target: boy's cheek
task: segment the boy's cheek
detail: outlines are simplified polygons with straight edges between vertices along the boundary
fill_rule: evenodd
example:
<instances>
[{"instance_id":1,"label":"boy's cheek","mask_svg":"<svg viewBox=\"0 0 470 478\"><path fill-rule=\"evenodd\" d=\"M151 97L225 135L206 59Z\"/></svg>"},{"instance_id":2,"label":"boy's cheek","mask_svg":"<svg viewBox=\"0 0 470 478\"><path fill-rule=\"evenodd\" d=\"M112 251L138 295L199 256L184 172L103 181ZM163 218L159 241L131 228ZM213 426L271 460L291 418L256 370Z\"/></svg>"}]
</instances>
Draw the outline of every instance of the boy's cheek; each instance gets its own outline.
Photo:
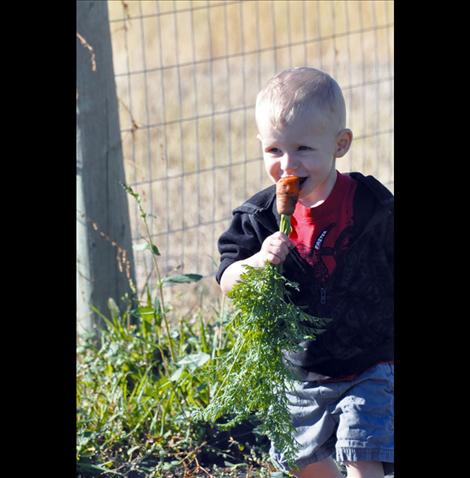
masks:
<instances>
[{"instance_id":1,"label":"boy's cheek","mask_svg":"<svg viewBox=\"0 0 470 478\"><path fill-rule=\"evenodd\" d=\"M273 182L276 183L277 183L280 178L280 175L279 174L275 174L271 173L268 172L268 175Z\"/></svg>"},{"instance_id":2,"label":"boy's cheek","mask_svg":"<svg viewBox=\"0 0 470 478\"><path fill-rule=\"evenodd\" d=\"M264 160L265 172L266 170L267 175L271 178L273 182L277 182L279 180L280 176L280 167L278 163L273 163L272 161L268 161Z\"/></svg>"}]
</instances>

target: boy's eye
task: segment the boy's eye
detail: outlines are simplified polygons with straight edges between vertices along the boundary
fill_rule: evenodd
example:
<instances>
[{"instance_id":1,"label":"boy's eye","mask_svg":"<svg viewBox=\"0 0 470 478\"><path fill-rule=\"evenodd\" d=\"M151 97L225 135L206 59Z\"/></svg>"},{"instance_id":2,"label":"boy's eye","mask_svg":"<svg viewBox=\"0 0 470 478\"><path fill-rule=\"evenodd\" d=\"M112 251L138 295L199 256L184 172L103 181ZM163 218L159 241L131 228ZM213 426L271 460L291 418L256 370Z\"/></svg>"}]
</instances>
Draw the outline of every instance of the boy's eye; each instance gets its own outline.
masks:
<instances>
[{"instance_id":1,"label":"boy's eye","mask_svg":"<svg viewBox=\"0 0 470 478\"><path fill-rule=\"evenodd\" d=\"M313 150L313 148L306 146L299 146L298 150L301 151L309 151Z\"/></svg>"},{"instance_id":2,"label":"boy's eye","mask_svg":"<svg viewBox=\"0 0 470 478\"><path fill-rule=\"evenodd\" d=\"M267 152L272 154L276 154L280 153L280 150L278 148L272 147L274 148L267 148Z\"/></svg>"}]
</instances>

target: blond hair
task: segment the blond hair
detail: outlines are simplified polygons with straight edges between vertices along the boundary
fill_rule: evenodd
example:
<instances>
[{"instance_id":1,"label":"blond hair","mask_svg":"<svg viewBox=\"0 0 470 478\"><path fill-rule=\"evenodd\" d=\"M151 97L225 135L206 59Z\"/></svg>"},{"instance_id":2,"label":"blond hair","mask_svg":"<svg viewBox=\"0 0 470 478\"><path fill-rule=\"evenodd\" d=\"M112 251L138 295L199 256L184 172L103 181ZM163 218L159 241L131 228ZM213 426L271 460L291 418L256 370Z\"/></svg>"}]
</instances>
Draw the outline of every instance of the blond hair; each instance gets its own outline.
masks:
<instances>
[{"instance_id":1,"label":"blond hair","mask_svg":"<svg viewBox=\"0 0 470 478\"><path fill-rule=\"evenodd\" d=\"M296 118L313 107L320 107L323 113L327 113L331 120L331 125L339 130L345 128L346 120L346 111L344 97L338 84L331 76L317 69L309 67L296 67L282 71L271 78L263 89L258 93L256 101L256 120L259 125L260 114L268 114L271 120L271 124L276 128L292 123Z\"/></svg>"}]
</instances>

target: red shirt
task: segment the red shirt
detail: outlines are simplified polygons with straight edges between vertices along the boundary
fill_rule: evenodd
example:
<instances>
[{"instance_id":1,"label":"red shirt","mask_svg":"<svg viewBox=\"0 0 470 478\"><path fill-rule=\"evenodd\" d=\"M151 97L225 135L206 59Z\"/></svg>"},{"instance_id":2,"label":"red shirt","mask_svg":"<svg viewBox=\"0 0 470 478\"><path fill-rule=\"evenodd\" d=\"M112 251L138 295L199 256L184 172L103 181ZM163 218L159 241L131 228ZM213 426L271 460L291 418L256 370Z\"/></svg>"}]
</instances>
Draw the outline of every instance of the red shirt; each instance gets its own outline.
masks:
<instances>
[{"instance_id":1,"label":"red shirt","mask_svg":"<svg viewBox=\"0 0 470 478\"><path fill-rule=\"evenodd\" d=\"M351 237L353 218L353 200L357 183L347 175L337 172L337 179L331 192L325 201L318 206L312 208L304 206L298 201L291 219L292 230L289 237L304 260L313 266L315 279L322 283L326 282L331 275L336 265L338 257L344 249L348 247Z\"/></svg>"}]
</instances>

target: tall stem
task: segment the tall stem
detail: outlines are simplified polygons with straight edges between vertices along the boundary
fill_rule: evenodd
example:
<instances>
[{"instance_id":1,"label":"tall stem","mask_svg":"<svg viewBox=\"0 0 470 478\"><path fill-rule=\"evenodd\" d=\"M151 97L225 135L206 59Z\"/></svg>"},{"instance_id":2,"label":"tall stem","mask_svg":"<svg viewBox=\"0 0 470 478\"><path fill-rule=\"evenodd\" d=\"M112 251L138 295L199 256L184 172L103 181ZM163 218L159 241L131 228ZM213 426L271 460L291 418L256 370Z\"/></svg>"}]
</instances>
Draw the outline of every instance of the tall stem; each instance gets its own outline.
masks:
<instances>
[{"instance_id":1,"label":"tall stem","mask_svg":"<svg viewBox=\"0 0 470 478\"><path fill-rule=\"evenodd\" d=\"M150 232L146 219L147 215L143 209L141 203L141 199L138 193L134 192L130 186L123 184L124 189L130 194L134 197L137 202L138 208L145 227L148 240L148 244L150 245L152 254L152 260L156 271L157 279L157 285L159 293L160 299L161 308L161 312L165 327L168 337L170 352L172 360L175 361L175 355L173 345L173 341L170 334L169 324L167 318L165 308L163 292L163 283L161 279L161 275L159 270L158 263L156 259ZM163 358L163 359L165 363L165 359Z\"/></svg>"},{"instance_id":2,"label":"tall stem","mask_svg":"<svg viewBox=\"0 0 470 478\"><path fill-rule=\"evenodd\" d=\"M281 232L287 235L290 233L291 229L291 216L289 215L281 214L280 217L280 232Z\"/></svg>"},{"instance_id":3,"label":"tall stem","mask_svg":"<svg viewBox=\"0 0 470 478\"><path fill-rule=\"evenodd\" d=\"M280 224L279 231L288 236L291 230L291 216L289 215L281 214L280 217ZM279 272L282 273L282 264L280 264L276 266Z\"/></svg>"},{"instance_id":4,"label":"tall stem","mask_svg":"<svg viewBox=\"0 0 470 478\"><path fill-rule=\"evenodd\" d=\"M161 312L165 327L168 337L169 342L170 352L173 362L176 360L174 351L173 346L173 341L170 334L169 324L167 318L165 308L164 298L163 291L163 284L157 261L155 255L152 250L152 259L156 272L158 289L160 298L161 308ZM151 237L147 222L144 217L144 222L146 230L147 235L151 245Z\"/></svg>"}]
</instances>

